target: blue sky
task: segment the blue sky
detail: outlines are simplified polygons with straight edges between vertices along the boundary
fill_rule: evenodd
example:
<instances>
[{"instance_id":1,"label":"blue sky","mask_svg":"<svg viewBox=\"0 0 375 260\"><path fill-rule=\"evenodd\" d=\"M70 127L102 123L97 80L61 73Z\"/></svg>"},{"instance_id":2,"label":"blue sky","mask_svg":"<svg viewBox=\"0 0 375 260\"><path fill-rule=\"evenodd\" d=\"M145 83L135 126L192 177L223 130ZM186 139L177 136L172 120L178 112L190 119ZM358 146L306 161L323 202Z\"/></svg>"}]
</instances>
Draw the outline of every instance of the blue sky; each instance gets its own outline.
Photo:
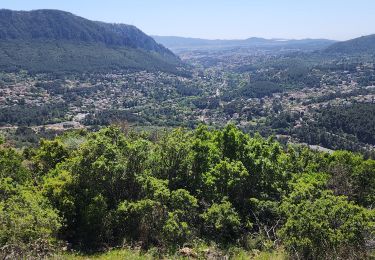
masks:
<instances>
[{"instance_id":1,"label":"blue sky","mask_svg":"<svg viewBox=\"0 0 375 260\"><path fill-rule=\"evenodd\" d=\"M157 35L169 35L215 39L239 39L251 37L280 38L325 38L343 40L375 33L375 0L131 0L0 0L0 8L4 8L16 10L49 9L58 9L72 12L89 19L111 22L118 22L132 24L138 27L148 34Z\"/></svg>"}]
</instances>

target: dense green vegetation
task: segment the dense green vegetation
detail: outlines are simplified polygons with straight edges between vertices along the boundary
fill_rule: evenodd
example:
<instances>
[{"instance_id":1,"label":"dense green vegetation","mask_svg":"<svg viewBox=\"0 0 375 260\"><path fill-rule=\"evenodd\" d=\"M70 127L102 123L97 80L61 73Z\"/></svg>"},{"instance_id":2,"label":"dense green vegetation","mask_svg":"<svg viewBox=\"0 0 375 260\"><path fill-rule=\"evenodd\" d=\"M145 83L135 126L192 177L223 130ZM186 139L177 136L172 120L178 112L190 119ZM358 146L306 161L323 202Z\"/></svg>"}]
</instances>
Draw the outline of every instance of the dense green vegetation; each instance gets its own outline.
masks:
<instances>
[{"instance_id":1,"label":"dense green vegetation","mask_svg":"<svg viewBox=\"0 0 375 260\"><path fill-rule=\"evenodd\" d=\"M0 12L0 39L4 40L15 39L21 39L26 41L40 39L44 40L48 39L61 41L68 40L79 42L94 43L101 43L110 46L120 46L132 48L138 48L150 51L154 51L164 55L174 56L169 50L156 42L134 26L122 24L111 24L100 22L94 22L67 12L56 10L36 10L28 12L26 11L14 11L3 9Z\"/></svg>"},{"instance_id":2,"label":"dense green vegetation","mask_svg":"<svg viewBox=\"0 0 375 260\"><path fill-rule=\"evenodd\" d=\"M350 40L333 44L327 48L324 52L326 53L324 54L342 54L351 55L368 54L373 55L375 51L375 35L367 35L369 36L364 36Z\"/></svg>"},{"instance_id":3,"label":"dense green vegetation","mask_svg":"<svg viewBox=\"0 0 375 260\"><path fill-rule=\"evenodd\" d=\"M145 69L153 71L157 70L166 71L177 73L175 60L163 56L155 52L149 52L145 50L119 46L109 47L101 44L80 42L73 42L65 41L56 42L48 40L34 40L26 42L22 40L10 40L4 41L0 40L0 68L4 71L17 71L21 69L26 69L32 73L49 72L74 72L99 71L109 71L119 69Z\"/></svg>"},{"instance_id":4,"label":"dense green vegetation","mask_svg":"<svg viewBox=\"0 0 375 260\"><path fill-rule=\"evenodd\" d=\"M324 52L286 51L281 45L310 50L327 45L329 41L302 40L268 47L266 52L253 53L251 49L201 50L183 55L192 65L188 74L178 57L133 26L93 22L62 11L44 10L21 12L0 10L0 130L4 137L0 137L0 258L43 258L56 254L64 258L92 255L109 259L113 257L155 258L172 257L224 258L277 257L301 259L365 259L374 255L375 227L375 159L374 76L374 56L371 52L374 35L334 45ZM336 150L328 154L294 144L302 142ZM249 39L247 43L273 45L273 40ZM182 127L190 128L162 130L158 127ZM275 142L274 134L285 143ZM136 128L151 132L132 132ZM69 128L88 129L64 131ZM339 149L361 152L357 154Z\"/></svg>"},{"instance_id":5,"label":"dense green vegetation","mask_svg":"<svg viewBox=\"0 0 375 260\"><path fill-rule=\"evenodd\" d=\"M21 126L26 126L47 124L60 122L62 118L63 118L67 111L67 105L64 103L59 103L55 104L48 104L41 106L31 106L23 105L11 107L1 108L0 111L0 126L8 124L15 124Z\"/></svg>"},{"instance_id":6,"label":"dense green vegetation","mask_svg":"<svg viewBox=\"0 0 375 260\"><path fill-rule=\"evenodd\" d=\"M334 132L342 131L349 134L355 135L359 141L375 145L375 117L371 116L375 114L375 106L372 104L354 104L354 105L343 107L333 107L323 110L321 116L317 120L322 126L327 128Z\"/></svg>"},{"instance_id":7,"label":"dense green vegetation","mask_svg":"<svg viewBox=\"0 0 375 260\"><path fill-rule=\"evenodd\" d=\"M79 72L120 69L139 69L167 71L177 73L176 67L181 63L178 57L138 29L133 26L121 24L109 24L91 21L66 12L54 10L39 10L28 12L20 11L0 10L0 69L7 71L14 71L25 69L31 72Z\"/></svg>"},{"instance_id":8,"label":"dense green vegetation","mask_svg":"<svg viewBox=\"0 0 375 260\"><path fill-rule=\"evenodd\" d=\"M321 110L315 114L313 121L309 121L300 128L291 131L302 140L310 144L318 144L333 149L347 149L361 151L361 144L375 144L375 121L373 115L375 112L375 105L370 103L360 103L342 107L344 106L329 107Z\"/></svg>"},{"instance_id":9,"label":"dense green vegetation","mask_svg":"<svg viewBox=\"0 0 375 260\"><path fill-rule=\"evenodd\" d=\"M246 250L270 250L283 246L290 256L306 259L365 258L369 253L368 243L374 239L374 227L375 213L372 208L375 197L375 160L366 160L360 155L342 151L335 152L331 155L312 151L301 147L283 147L271 138L264 139L258 135L250 137L231 124L220 130L210 130L204 125L193 131L177 129L152 135L131 133L125 134L115 127L105 128L95 133L71 132L50 141L44 140L37 149L25 148L22 154L4 144L0 148L0 243L3 254L10 254L15 257L48 254L65 241L72 248L83 251L99 251L110 247L136 244L144 249L155 247L162 253L174 252L180 246L194 244L197 240L216 243L220 248L240 247Z\"/></svg>"}]
</instances>

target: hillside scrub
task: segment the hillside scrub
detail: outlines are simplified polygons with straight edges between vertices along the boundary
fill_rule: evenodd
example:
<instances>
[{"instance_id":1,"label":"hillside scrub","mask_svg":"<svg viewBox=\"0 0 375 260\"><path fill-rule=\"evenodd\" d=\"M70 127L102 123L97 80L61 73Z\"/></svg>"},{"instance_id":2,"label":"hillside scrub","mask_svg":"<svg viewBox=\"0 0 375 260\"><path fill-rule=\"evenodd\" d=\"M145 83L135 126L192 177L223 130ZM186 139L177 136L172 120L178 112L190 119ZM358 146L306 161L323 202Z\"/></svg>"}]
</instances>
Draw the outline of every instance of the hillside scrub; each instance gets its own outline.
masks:
<instances>
[{"instance_id":1,"label":"hillside scrub","mask_svg":"<svg viewBox=\"0 0 375 260\"><path fill-rule=\"evenodd\" d=\"M83 131L67 133L52 140L42 140L38 149L27 148L22 154L5 144L0 145L0 254L21 257L48 255L64 244L69 248L83 252L96 252L116 247L131 246L144 249L158 248L161 253L168 254L193 244L198 240L216 244L222 249L237 248L248 251L270 251L283 247L289 256L303 259L365 258L371 253L367 245L374 240L374 220L373 199L375 195L375 164L373 160L365 160L362 156L348 152L338 151L331 155L310 150L305 147L283 146L272 138L265 139L258 135L251 136L242 132L233 125L228 125L221 130L212 130L202 125L193 131L178 129L150 136L146 133L123 133L119 128L109 127L93 133ZM43 250L34 250L36 242L40 244Z\"/></svg>"}]
</instances>

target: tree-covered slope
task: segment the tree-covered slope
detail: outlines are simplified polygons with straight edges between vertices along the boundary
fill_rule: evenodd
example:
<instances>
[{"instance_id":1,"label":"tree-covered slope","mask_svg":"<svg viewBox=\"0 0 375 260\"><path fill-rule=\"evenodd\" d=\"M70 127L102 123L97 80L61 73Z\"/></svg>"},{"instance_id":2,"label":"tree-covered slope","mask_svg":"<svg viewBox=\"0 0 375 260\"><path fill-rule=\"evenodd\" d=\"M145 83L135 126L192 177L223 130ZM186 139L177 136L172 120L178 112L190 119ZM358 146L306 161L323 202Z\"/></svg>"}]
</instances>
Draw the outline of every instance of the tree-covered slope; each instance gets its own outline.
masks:
<instances>
[{"instance_id":1,"label":"tree-covered slope","mask_svg":"<svg viewBox=\"0 0 375 260\"><path fill-rule=\"evenodd\" d=\"M121 24L113 24L91 21L66 12L55 10L39 10L27 12L23 11L0 10L0 68L4 70L25 69L32 71L46 71L69 70L80 71L100 69L129 68L156 70L174 70L180 61L173 53L133 26Z\"/></svg>"},{"instance_id":2,"label":"tree-covered slope","mask_svg":"<svg viewBox=\"0 0 375 260\"><path fill-rule=\"evenodd\" d=\"M372 35L364 36L350 40L342 42L339 42L332 45L325 50L325 53L340 54L356 55L357 54L375 54L375 34Z\"/></svg>"}]
</instances>

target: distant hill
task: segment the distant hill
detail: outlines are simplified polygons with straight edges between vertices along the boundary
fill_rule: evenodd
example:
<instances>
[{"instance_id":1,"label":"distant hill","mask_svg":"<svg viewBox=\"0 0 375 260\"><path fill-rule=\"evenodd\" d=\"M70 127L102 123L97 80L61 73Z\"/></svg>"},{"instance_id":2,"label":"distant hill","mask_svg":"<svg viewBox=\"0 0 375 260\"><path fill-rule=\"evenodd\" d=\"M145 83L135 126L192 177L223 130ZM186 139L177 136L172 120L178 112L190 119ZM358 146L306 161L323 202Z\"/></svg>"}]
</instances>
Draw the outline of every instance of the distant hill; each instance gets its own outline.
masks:
<instances>
[{"instance_id":1,"label":"distant hill","mask_svg":"<svg viewBox=\"0 0 375 260\"><path fill-rule=\"evenodd\" d=\"M354 55L361 54L370 54L374 55L375 53L375 34L371 35L361 37L346 41L340 42L338 42L330 46L326 49L324 51L325 53L340 54Z\"/></svg>"},{"instance_id":2,"label":"distant hill","mask_svg":"<svg viewBox=\"0 0 375 260\"><path fill-rule=\"evenodd\" d=\"M296 40L274 39L270 39L258 38L254 37L242 40L211 40L195 38L189 38L170 36L152 36L157 42L164 45L172 50L179 50L210 49L214 49L231 48L238 47L266 49L279 48L299 50L316 50L323 49L329 46L335 42L335 41L323 39L310 39Z\"/></svg>"},{"instance_id":3,"label":"distant hill","mask_svg":"<svg viewBox=\"0 0 375 260\"><path fill-rule=\"evenodd\" d=\"M161 44L156 43L154 39L148 36L134 26L122 24L113 24L91 21L67 12L56 10L13 11L2 9L0 13L0 70L8 70L25 69L38 72L47 71L82 71L102 69L137 69L160 70L175 70L180 63L179 58Z\"/></svg>"}]
</instances>

